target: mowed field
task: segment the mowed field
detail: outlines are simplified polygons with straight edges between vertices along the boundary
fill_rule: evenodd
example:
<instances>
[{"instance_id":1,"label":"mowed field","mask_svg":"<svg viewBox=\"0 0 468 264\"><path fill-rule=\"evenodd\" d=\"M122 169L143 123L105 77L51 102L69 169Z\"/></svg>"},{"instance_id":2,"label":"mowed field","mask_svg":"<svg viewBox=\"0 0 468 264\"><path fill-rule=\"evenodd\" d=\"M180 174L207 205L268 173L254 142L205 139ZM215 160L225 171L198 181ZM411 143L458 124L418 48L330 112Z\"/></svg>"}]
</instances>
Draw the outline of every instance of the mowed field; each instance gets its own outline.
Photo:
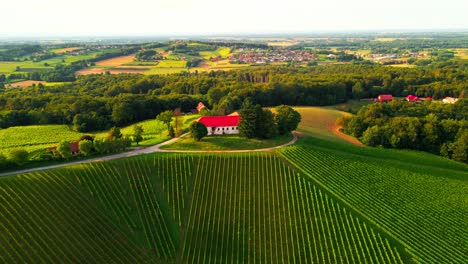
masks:
<instances>
[{"instance_id":1,"label":"mowed field","mask_svg":"<svg viewBox=\"0 0 468 264\"><path fill-rule=\"evenodd\" d=\"M298 108L303 114L303 122L298 130L304 134L296 145L270 152L256 153L177 154L159 153L118 160L88 164L14 176L0 178L0 231L0 262L9 263L23 262L74 263L83 262L104 263L243 263L247 262L286 263L465 263L468 258L468 172L467 165L429 154L413 151L379 149L356 146L326 133L333 118L342 114L338 111L320 108Z\"/></svg>"}]
</instances>

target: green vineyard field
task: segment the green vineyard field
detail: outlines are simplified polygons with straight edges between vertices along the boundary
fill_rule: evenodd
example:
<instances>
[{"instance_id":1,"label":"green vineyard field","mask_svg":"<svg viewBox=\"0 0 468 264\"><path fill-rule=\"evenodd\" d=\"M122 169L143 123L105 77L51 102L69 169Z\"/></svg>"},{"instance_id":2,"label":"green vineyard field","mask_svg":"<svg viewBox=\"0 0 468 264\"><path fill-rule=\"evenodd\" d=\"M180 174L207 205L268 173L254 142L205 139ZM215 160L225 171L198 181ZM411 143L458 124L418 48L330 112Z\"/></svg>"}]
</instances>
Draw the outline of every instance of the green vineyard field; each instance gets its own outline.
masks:
<instances>
[{"instance_id":1,"label":"green vineyard field","mask_svg":"<svg viewBox=\"0 0 468 264\"><path fill-rule=\"evenodd\" d=\"M300 174L272 153L248 153L241 154L156 154L106 162L96 163L8 177L0 179L0 263L243 263L406 263L411 261L411 255L417 255L419 247L408 253L401 244L381 228L361 217L359 213L308 177ZM454 252L458 252L456 247L448 248Z\"/></svg>"},{"instance_id":2,"label":"green vineyard field","mask_svg":"<svg viewBox=\"0 0 468 264\"><path fill-rule=\"evenodd\" d=\"M434 156L421 153L418 158L412 157L416 152L407 153L399 151L381 151L370 149L361 149L349 146L347 151L316 146L309 142L279 150L278 153L321 186L333 193L337 197L360 212L368 219L391 234L395 238L402 243L417 262L442 263L468 263L468 179L467 166ZM407 163L401 162L406 158Z\"/></svg>"}]
</instances>

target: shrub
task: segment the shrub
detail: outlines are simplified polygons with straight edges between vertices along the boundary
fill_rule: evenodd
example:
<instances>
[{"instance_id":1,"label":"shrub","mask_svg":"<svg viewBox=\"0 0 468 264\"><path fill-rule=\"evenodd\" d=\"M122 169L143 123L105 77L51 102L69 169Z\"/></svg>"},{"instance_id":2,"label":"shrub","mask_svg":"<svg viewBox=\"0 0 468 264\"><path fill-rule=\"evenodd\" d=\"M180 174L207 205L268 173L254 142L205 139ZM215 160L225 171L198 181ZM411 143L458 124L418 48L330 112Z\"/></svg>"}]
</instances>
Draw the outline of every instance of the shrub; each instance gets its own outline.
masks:
<instances>
[{"instance_id":1,"label":"shrub","mask_svg":"<svg viewBox=\"0 0 468 264\"><path fill-rule=\"evenodd\" d=\"M87 156L92 152L93 148L93 142L89 140L83 140L79 142L79 151L85 155L86 156Z\"/></svg>"},{"instance_id":2,"label":"shrub","mask_svg":"<svg viewBox=\"0 0 468 264\"><path fill-rule=\"evenodd\" d=\"M22 149L13 149L9 154L9 160L19 166L21 166L27 163L29 155L29 154L26 150Z\"/></svg>"}]
</instances>

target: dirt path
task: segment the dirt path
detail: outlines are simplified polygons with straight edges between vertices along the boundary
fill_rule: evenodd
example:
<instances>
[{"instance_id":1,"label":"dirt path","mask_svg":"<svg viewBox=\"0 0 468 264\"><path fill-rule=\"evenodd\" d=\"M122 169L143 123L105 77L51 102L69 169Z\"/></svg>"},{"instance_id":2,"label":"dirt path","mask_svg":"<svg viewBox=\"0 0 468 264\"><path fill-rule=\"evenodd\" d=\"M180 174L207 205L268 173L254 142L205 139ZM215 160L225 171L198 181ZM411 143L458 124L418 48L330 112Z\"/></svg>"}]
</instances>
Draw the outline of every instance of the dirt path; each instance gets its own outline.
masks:
<instances>
[{"instance_id":1,"label":"dirt path","mask_svg":"<svg viewBox=\"0 0 468 264\"><path fill-rule=\"evenodd\" d=\"M202 153L210 153L221 152L228 153L251 152L255 152L268 151L284 147L294 144L298 138L298 133L294 131L293 133L294 137L291 141L282 145L273 147L267 148L248 150L212 150L214 151L206 150L163 150L159 148L164 145L170 144L182 137L183 137L189 134L187 132L179 137L171 139L156 145L144 148L140 148L135 150L130 151L102 157L100 157L84 160L53 165L10 172L0 173L0 177L39 171L51 169L64 167L74 165L105 161L131 157L140 155L144 154L148 154L158 152L169 152Z\"/></svg>"},{"instance_id":2,"label":"dirt path","mask_svg":"<svg viewBox=\"0 0 468 264\"><path fill-rule=\"evenodd\" d=\"M342 126L334 125L332 126L330 126L329 129L335 136L339 137L344 140L357 146L364 147L365 145L357 139L342 132L339 130L343 127Z\"/></svg>"}]
</instances>

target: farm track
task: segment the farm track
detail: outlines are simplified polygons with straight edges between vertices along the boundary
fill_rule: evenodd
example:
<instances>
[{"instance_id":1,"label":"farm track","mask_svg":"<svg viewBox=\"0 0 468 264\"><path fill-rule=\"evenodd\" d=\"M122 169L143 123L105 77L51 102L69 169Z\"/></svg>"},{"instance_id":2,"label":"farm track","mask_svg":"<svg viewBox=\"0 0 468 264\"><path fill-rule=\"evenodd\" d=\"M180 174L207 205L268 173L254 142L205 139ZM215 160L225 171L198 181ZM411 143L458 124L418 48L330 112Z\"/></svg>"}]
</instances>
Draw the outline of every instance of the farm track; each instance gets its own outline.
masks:
<instances>
[{"instance_id":1,"label":"farm track","mask_svg":"<svg viewBox=\"0 0 468 264\"><path fill-rule=\"evenodd\" d=\"M126 152L107 156L100 157L84 160L53 165L22 170L2 173L0 173L0 177L4 177L13 175L33 172L64 167L74 165L84 164L88 163L99 162L131 157L158 152L173 153L235 153L258 152L269 151L289 146L295 143L298 139L298 132L293 131L294 136L292 140L282 145L267 148L246 150L166 150L160 149L160 147L174 142L183 137L188 135L188 133L183 134L179 137L171 139L156 145L144 148L141 148Z\"/></svg>"}]
</instances>

